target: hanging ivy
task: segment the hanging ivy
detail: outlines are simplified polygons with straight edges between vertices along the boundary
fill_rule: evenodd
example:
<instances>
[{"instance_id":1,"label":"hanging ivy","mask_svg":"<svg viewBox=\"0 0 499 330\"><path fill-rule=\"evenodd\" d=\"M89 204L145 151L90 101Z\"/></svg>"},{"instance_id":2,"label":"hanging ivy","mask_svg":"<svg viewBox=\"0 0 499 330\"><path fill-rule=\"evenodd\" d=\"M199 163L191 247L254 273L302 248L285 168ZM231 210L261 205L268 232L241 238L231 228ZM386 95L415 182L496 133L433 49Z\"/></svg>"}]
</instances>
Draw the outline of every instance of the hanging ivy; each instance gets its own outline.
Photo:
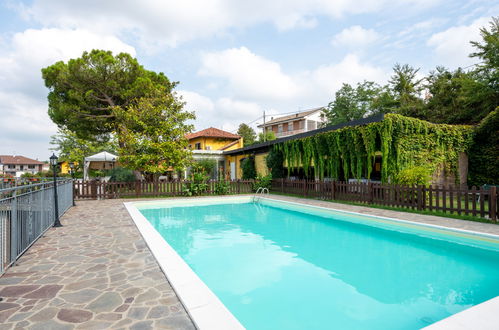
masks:
<instances>
[{"instance_id":1,"label":"hanging ivy","mask_svg":"<svg viewBox=\"0 0 499 330\"><path fill-rule=\"evenodd\" d=\"M468 151L472 136L472 127L459 125L437 125L417 119L394 114L386 114L383 121L360 126L348 127L303 138L276 144L274 148L283 154L288 172L302 166L306 176L312 176L311 167L315 168L315 175L321 178L327 177L339 179L370 177L376 153L381 153L382 159L381 169L383 182L391 181L397 173L410 167L419 166L426 167L432 174L441 163L456 174L459 153ZM343 177L339 177L343 169Z\"/></svg>"}]
</instances>

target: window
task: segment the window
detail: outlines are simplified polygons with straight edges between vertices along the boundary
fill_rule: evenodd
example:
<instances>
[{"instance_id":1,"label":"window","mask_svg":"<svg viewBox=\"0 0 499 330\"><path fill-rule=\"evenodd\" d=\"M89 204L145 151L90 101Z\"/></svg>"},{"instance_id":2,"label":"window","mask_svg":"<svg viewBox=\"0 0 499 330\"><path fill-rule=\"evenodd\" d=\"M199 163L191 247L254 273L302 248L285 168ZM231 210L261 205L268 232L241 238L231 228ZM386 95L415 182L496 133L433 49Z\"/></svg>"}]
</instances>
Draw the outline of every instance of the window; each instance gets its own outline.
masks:
<instances>
[{"instance_id":1,"label":"window","mask_svg":"<svg viewBox=\"0 0 499 330\"><path fill-rule=\"evenodd\" d=\"M308 120L307 122L308 130L313 130L317 128L317 123L316 121Z\"/></svg>"},{"instance_id":2,"label":"window","mask_svg":"<svg viewBox=\"0 0 499 330\"><path fill-rule=\"evenodd\" d=\"M195 146L196 151L197 150L201 150L201 143L196 143Z\"/></svg>"},{"instance_id":3,"label":"window","mask_svg":"<svg viewBox=\"0 0 499 330\"><path fill-rule=\"evenodd\" d=\"M8 165L8 168L11 169L15 169L15 165Z\"/></svg>"},{"instance_id":4,"label":"window","mask_svg":"<svg viewBox=\"0 0 499 330\"><path fill-rule=\"evenodd\" d=\"M293 131L294 129L294 125L293 124L295 123L291 122L289 123L288 124L288 131Z\"/></svg>"},{"instance_id":5,"label":"window","mask_svg":"<svg viewBox=\"0 0 499 330\"><path fill-rule=\"evenodd\" d=\"M211 150L211 146L206 146L205 149L207 150Z\"/></svg>"},{"instance_id":6,"label":"window","mask_svg":"<svg viewBox=\"0 0 499 330\"><path fill-rule=\"evenodd\" d=\"M305 121L304 120L300 120L302 121L299 121L299 129L304 129L304 125Z\"/></svg>"},{"instance_id":7,"label":"window","mask_svg":"<svg viewBox=\"0 0 499 330\"><path fill-rule=\"evenodd\" d=\"M35 165L28 165L28 169L35 169Z\"/></svg>"},{"instance_id":8,"label":"window","mask_svg":"<svg viewBox=\"0 0 499 330\"><path fill-rule=\"evenodd\" d=\"M278 133L282 133L283 131L283 126L284 125L280 124L278 126Z\"/></svg>"}]
</instances>

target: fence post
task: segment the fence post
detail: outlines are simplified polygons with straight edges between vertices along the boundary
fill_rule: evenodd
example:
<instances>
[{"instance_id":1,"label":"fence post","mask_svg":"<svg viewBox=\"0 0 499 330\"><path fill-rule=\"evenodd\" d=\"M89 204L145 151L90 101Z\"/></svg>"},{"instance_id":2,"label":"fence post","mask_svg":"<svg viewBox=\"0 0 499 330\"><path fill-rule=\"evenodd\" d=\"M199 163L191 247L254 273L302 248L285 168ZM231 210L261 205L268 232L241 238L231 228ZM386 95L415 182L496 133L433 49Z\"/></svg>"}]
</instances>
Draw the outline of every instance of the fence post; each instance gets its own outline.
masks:
<instances>
[{"instance_id":1,"label":"fence post","mask_svg":"<svg viewBox=\"0 0 499 330\"><path fill-rule=\"evenodd\" d=\"M10 236L10 260L8 261L12 262L15 259L17 255L18 235L17 236L18 231L17 226L18 228L17 213L17 190L14 190L12 198L12 202L10 222L10 231L11 229Z\"/></svg>"},{"instance_id":2,"label":"fence post","mask_svg":"<svg viewBox=\"0 0 499 330\"><path fill-rule=\"evenodd\" d=\"M140 181L135 181L135 189L136 197L139 197L140 195Z\"/></svg>"},{"instance_id":3,"label":"fence post","mask_svg":"<svg viewBox=\"0 0 499 330\"><path fill-rule=\"evenodd\" d=\"M281 180L281 193L284 193L284 178L279 179Z\"/></svg>"},{"instance_id":4,"label":"fence post","mask_svg":"<svg viewBox=\"0 0 499 330\"><path fill-rule=\"evenodd\" d=\"M97 187L96 182L95 180L91 182L91 193L92 199L97 199Z\"/></svg>"},{"instance_id":5,"label":"fence post","mask_svg":"<svg viewBox=\"0 0 499 330\"><path fill-rule=\"evenodd\" d=\"M336 199L336 180L334 180L332 181L331 192L331 199L334 200Z\"/></svg>"},{"instance_id":6,"label":"fence post","mask_svg":"<svg viewBox=\"0 0 499 330\"><path fill-rule=\"evenodd\" d=\"M423 198L422 187L421 185L417 185L417 208L418 210L422 210L422 200Z\"/></svg>"},{"instance_id":7,"label":"fence post","mask_svg":"<svg viewBox=\"0 0 499 330\"><path fill-rule=\"evenodd\" d=\"M367 191L369 195L369 198L368 203L371 204L373 203L374 198L374 194L373 183L371 182L370 181L367 185Z\"/></svg>"},{"instance_id":8,"label":"fence post","mask_svg":"<svg viewBox=\"0 0 499 330\"><path fill-rule=\"evenodd\" d=\"M240 182L239 178L236 182L237 188L237 194L240 194Z\"/></svg>"},{"instance_id":9,"label":"fence post","mask_svg":"<svg viewBox=\"0 0 499 330\"><path fill-rule=\"evenodd\" d=\"M489 215L490 219L494 222L497 222L497 203L497 193L496 186L492 186L490 187L489 204Z\"/></svg>"}]
</instances>

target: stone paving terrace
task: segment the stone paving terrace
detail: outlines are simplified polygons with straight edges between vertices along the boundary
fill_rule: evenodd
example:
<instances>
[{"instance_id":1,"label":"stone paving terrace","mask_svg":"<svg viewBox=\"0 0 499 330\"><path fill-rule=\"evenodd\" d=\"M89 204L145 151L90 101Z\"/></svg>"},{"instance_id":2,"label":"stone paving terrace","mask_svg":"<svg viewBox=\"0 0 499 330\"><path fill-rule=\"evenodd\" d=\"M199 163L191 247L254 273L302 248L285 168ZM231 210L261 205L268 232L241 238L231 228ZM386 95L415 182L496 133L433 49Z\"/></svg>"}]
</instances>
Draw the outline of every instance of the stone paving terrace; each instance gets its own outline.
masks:
<instances>
[{"instance_id":1,"label":"stone paving terrace","mask_svg":"<svg viewBox=\"0 0 499 330\"><path fill-rule=\"evenodd\" d=\"M97 329L114 328L147 329L194 329L194 326L136 228L123 205L123 200L81 201L62 217L63 228L52 228L29 249L0 279L0 297L4 298L0 305L0 329Z\"/></svg>"}]
</instances>

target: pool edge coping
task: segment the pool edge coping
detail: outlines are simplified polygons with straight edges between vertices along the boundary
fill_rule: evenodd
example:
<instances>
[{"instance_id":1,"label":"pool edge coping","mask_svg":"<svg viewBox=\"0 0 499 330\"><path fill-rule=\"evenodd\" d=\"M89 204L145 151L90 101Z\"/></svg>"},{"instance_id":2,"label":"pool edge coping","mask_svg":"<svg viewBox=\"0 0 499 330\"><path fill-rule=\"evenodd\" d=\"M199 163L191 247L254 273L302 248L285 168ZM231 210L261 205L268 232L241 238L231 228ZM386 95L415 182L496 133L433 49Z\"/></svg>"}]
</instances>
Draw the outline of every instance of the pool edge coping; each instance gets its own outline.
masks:
<instances>
[{"instance_id":1,"label":"pool edge coping","mask_svg":"<svg viewBox=\"0 0 499 330\"><path fill-rule=\"evenodd\" d=\"M454 232L458 232L473 235L491 238L494 239L499 240L499 235L465 229L450 227L441 225L431 224L423 222L419 222L410 220L405 220L386 216L382 216L362 213L360 212L343 210L332 207L328 207L316 205L308 204L303 205L296 202L278 199L274 199L269 197L258 197L278 202L282 202L292 204L303 207L305 206L308 207L316 208L343 213L345 213L367 217L371 217L381 219L389 220L395 222L399 222L413 225L417 226L434 228Z\"/></svg>"},{"instance_id":2,"label":"pool edge coping","mask_svg":"<svg viewBox=\"0 0 499 330\"><path fill-rule=\"evenodd\" d=\"M140 203L156 203L164 201L173 202L172 200L166 199L162 200L124 202L125 207L139 230L154 256L195 325L200 329L245 329L237 319L210 289L195 273L148 221L133 204ZM369 214L310 204L301 204L297 202L272 198L268 196L257 196L275 202L279 202L344 213L366 217L370 217L408 224L420 227L434 228L447 231L460 233L499 240L499 235L488 233L440 225ZM453 317L459 314L461 319L469 321L469 316L476 314L476 310L481 311L489 306L489 301L493 300L497 303L499 296L478 304L434 323L425 328L437 325L438 329L446 329L450 326L458 325ZM183 270L182 274L192 277L191 285L197 287L196 291L178 292L186 289L176 281L175 274L172 281L171 271L176 267L166 266L172 262ZM212 196L201 198L206 200L213 199L238 199L255 197L255 195L247 194L236 196ZM209 304L193 303L192 300L196 301L201 298L213 300ZM158 257L166 251L170 254L169 258ZM188 200L192 198L180 198L175 200ZM214 322L214 314L220 318ZM140 219L138 224L135 218L134 214ZM148 239L153 239L151 248ZM200 313L195 309L204 308ZM210 310L217 314L209 313L206 309ZM226 322L220 325L219 321ZM161 252L157 250L161 247ZM499 321L499 317L494 321Z\"/></svg>"},{"instance_id":3,"label":"pool edge coping","mask_svg":"<svg viewBox=\"0 0 499 330\"><path fill-rule=\"evenodd\" d=\"M213 292L195 273L159 233L141 213L134 205L135 202L123 202L124 205L133 221L160 267L195 326L199 329L245 329L239 321L228 309Z\"/></svg>"}]
</instances>

